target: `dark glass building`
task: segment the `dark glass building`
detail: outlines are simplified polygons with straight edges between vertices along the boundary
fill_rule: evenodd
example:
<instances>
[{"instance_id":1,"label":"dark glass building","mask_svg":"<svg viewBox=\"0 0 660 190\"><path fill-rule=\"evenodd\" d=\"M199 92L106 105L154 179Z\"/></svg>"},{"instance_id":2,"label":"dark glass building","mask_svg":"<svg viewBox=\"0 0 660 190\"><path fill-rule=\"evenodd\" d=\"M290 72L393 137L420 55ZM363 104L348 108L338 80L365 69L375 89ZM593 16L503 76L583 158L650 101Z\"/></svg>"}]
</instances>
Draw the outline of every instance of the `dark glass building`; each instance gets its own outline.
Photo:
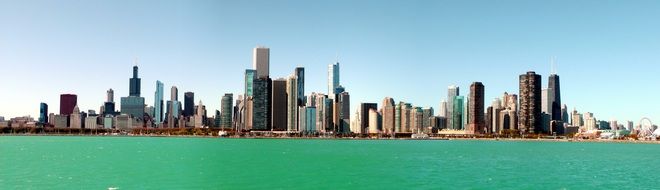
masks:
<instances>
[{"instance_id":1,"label":"dark glass building","mask_svg":"<svg viewBox=\"0 0 660 190\"><path fill-rule=\"evenodd\" d=\"M60 97L60 115L68 115L72 114L74 108L77 104L77 95L73 94L61 94Z\"/></svg>"},{"instance_id":2,"label":"dark glass building","mask_svg":"<svg viewBox=\"0 0 660 190\"><path fill-rule=\"evenodd\" d=\"M220 127L224 129L230 129L232 128L233 110L233 94L229 93L227 93L222 97L221 102L221 123Z\"/></svg>"},{"instance_id":3,"label":"dark glass building","mask_svg":"<svg viewBox=\"0 0 660 190\"><path fill-rule=\"evenodd\" d=\"M128 80L130 81L129 88L129 97L121 97L121 113L129 115L134 118L141 120L144 116L145 105L145 101L143 97L140 97L140 78L138 78L138 67L134 65L133 70L133 76Z\"/></svg>"},{"instance_id":4,"label":"dark glass building","mask_svg":"<svg viewBox=\"0 0 660 190\"><path fill-rule=\"evenodd\" d=\"M305 96L305 87L304 83L305 79L305 72L304 67L296 67L295 72L295 74L297 78L297 96L298 106L305 106L306 97Z\"/></svg>"},{"instance_id":5,"label":"dark glass building","mask_svg":"<svg viewBox=\"0 0 660 190\"><path fill-rule=\"evenodd\" d=\"M287 107L288 103L287 100L286 83L286 79L278 79L273 81L272 86L271 101L272 99L271 118L271 125L274 131L287 131Z\"/></svg>"},{"instance_id":6,"label":"dark glass building","mask_svg":"<svg viewBox=\"0 0 660 190\"><path fill-rule=\"evenodd\" d=\"M43 124L46 123L48 123L48 105L45 103L40 103L40 113L38 121Z\"/></svg>"},{"instance_id":7,"label":"dark glass building","mask_svg":"<svg viewBox=\"0 0 660 190\"><path fill-rule=\"evenodd\" d=\"M270 127L270 113L269 115L270 109L269 103L270 95L269 97L270 91L268 87L270 83L269 79L255 79L253 82L253 86L254 90L253 95L253 108L252 129L258 131L265 131L270 130L269 125Z\"/></svg>"},{"instance_id":8,"label":"dark glass building","mask_svg":"<svg viewBox=\"0 0 660 190\"><path fill-rule=\"evenodd\" d=\"M184 95L184 107L183 116L185 117L189 117L194 115L195 109L194 97L194 93L192 92L185 92Z\"/></svg>"},{"instance_id":9,"label":"dark glass building","mask_svg":"<svg viewBox=\"0 0 660 190\"><path fill-rule=\"evenodd\" d=\"M134 96L139 97L141 93L141 80L142 79L138 78L138 67L137 65L133 67L133 76L129 81L129 87L130 89L129 96Z\"/></svg>"}]
</instances>

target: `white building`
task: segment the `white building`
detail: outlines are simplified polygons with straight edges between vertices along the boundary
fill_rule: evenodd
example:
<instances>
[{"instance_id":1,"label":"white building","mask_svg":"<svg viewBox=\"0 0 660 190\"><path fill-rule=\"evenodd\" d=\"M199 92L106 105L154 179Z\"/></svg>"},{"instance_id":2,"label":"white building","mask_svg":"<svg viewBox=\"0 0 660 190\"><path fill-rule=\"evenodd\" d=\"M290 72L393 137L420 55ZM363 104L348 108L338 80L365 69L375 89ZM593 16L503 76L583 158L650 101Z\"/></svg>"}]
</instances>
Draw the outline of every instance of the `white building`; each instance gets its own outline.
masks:
<instances>
[{"instance_id":1,"label":"white building","mask_svg":"<svg viewBox=\"0 0 660 190\"><path fill-rule=\"evenodd\" d=\"M75 106L73 112L70 116L70 128L79 129L83 128L82 127L82 120L79 108L78 106Z\"/></svg>"},{"instance_id":2,"label":"white building","mask_svg":"<svg viewBox=\"0 0 660 190\"><path fill-rule=\"evenodd\" d=\"M90 116L86 118L85 119L85 128L88 129L94 129L98 128L97 124L98 116Z\"/></svg>"}]
</instances>

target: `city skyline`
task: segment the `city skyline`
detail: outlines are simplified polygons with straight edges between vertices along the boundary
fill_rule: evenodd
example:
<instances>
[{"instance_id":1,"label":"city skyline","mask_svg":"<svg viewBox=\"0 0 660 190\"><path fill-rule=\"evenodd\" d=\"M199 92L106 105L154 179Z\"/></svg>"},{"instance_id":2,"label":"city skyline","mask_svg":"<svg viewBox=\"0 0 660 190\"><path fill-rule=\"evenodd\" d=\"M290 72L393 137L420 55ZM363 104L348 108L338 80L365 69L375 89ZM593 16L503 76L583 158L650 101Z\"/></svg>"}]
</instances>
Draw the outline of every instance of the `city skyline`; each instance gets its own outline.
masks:
<instances>
[{"instance_id":1,"label":"city skyline","mask_svg":"<svg viewBox=\"0 0 660 190\"><path fill-rule=\"evenodd\" d=\"M454 84L462 89L459 95L467 97L470 83L480 81L484 83L486 104L506 92L518 94L518 75L532 70L541 75L543 89L550 73L550 56L558 56L558 74L562 79L562 104L567 104L570 112L575 108L581 113L591 112L600 120L638 121L645 116L655 121L659 118L655 106L660 105L654 96L658 90L644 88L658 84L658 79L651 77L659 68L657 52L650 52L658 46L652 43L658 38L649 34L646 42L636 39L645 48L632 48L621 41L628 39L616 32L604 32L603 36L618 37L612 39L590 38L565 51L559 50L572 44L566 39L554 44L543 40L543 36L564 39L554 35L521 37L531 41L538 40L538 44L514 39L515 48L489 49L488 43L497 43L497 37L486 38L491 41L471 52L466 49L477 47L475 42L461 37L444 48L424 49L444 45L432 43L448 40L449 35L433 40L412 39L400 34L420 33L425 37L430 37L415 24L409 30L399 29L383 33L361 41L348 37L337 43L325 43L316 39L330 36L326 33L317 38L303 34L303 38L319 44L300 41L286 42L293 37L280 30L268 38L267 32L241 36L239 40L223 43L217 38L209 42L200 42L175 33L172 39L184 47L193 47L194 52L176 53L181 48L130 47L146 41L150 45L157 45L160 38L145 38L139 27L119 35L121 40L139 39L128 45L130 50L107 51L125 47L121 44L103 41L96 35L74 37L61 32L81 33L86 29L65 29L47 25L41 22L52 21L57 23L82 22L86 20L63 13L48 19L37 15L36 25L12 21L8 23L26 27L13 28L0 32L2 41L7 43L0 45L0 63L6 68L32 71L28 73L12 72L1 75L8 93L0 99L0 116L7 118L28 115L39 117L39 102L48 103L49 111L59 110L59 94L77 94L80 110L98 110L104 101L104 95L109 88L119 97L129 96L129 90L125 84L133 58L138 57L143 98L146 104L153 106L156 80L162 81L166 89L176 85L181 92L194 92L199 100L203 101L209 111L220 110L221 97L226 93L233 93L235 98L243 92L243 70L252 64L251 49L260 44L270 48L270 76L274 79L287 76L297 66L305 66L305 96L314 92L327 93L328 65L337 61L341 63L341 84L351 92L351 113L362 103L379 102L386 96L398 101L412 102L416 106L437 108L441 100L446 98L447 87ZM391 21L405 26L406 21L417 20L429 21L404 11L402 20ZM1 9L2 21L9 21L23 14ZM321 12L327 23L342 23L347 17L330 18L327 12ZM19 34L22 30L34 30L45 27L55 29L53 34L36 32ZM390 43L368 43L380 39L387 39L397 42L398 48L382 48ZM465 21L481 27L468 27L463 30L472 31L488 25L466 17ZM64 37L73 43L56 52L54 46L63 43L55 37ZM359 14L359 20L387 15L379 12ZM340 30L342 36L362 36L373 31L353 32ZM44 40L39 43L33 42L35 49L18 44L31 42L30 37L38 37ZM211 7L245 7L226 2L211 5ZM617 101L617 97L630 91L633 100ZM412 3L400 3L430 14L428 10ZM134 22L120 19L118 26L137 24L145 21ZM586 41L600 45L606 41L611 43L604 47L587 46ZM627 30L619 28L619 32L643 32L633 27ZM596 10L617 10L613 4ZM512 38L511 34L500 31L500 38ZM331 44L327 47L311 50L310 46ZM28 12L45 5L26 6ZM198 32L205 33L202 25L194 25ZM628 25L643 27L643 23L632 22ZM179 15L173 17L193 20L197 19ZM86 11L73 9L73 16ZM383 10L400 10L394 7L385 6ZM519 52L532 46L529 54ZM31 78L20 82L13 82L26 76ZM356 27L359 22L349 22L351 27ZM593 28L582 31L586 33L597 31ZM645 19L634 17L633 21L641 22ZM460 4L447 7L467 8ZM93 3L77 2L86 7ZM243 25L237 31L250 29ZM13 92L35 92L26 95ZM86 44L93 48L82 51ZM99 17L105 15L102 11L94 16ZM156 29L165 27L154 23ZM466 36L479 38L468 32ZM546 44L550 49L538 48ZM299 55L308 50L310 55ZM193 5L192 10L202 9ZM569 30L553 30L561 33ZM582 54L570 51L581 50ZM23 3L12 2L16 6ZM374 48L370 52L364 48ZM100 40L97 45L93 39ZM621 54L607 55L613 52ZM208 28L213 31L219 28Z\"/></svg>"}]
</instances>

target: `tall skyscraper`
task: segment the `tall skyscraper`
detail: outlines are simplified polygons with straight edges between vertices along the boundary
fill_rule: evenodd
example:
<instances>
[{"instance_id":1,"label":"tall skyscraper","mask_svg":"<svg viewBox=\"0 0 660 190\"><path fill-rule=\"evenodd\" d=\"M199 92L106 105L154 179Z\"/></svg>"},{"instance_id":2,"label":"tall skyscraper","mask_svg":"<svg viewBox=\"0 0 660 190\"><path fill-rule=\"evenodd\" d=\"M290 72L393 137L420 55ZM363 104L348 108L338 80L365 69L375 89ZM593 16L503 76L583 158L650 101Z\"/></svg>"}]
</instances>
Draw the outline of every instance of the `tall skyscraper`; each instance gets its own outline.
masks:
<instances>
[{"instance_id":1,"label":"tall skyscraper","mask_svg":"<svg viewBox=\"0 0 660 190\"><path fill-rule=\"evenodd\" d=\"M77 104L77 95L73 94L61 94L60 97L60 115L70 115L73 111L74 108Z\"/></svg>"},{"instance_id":2,"label":"tall skyscraper","mask_svg":"<svg viewBox=\"0 0 660 190\"><path fill-rule=\"evenodd\" d=\"M295 75L291 75L287 80L287 87L286 85L287 91L287 131L297 131L298 129L298 108L297 104L298 100L298 93L297 76Z\"/></svg>"},{"instance_id":3,"label":"tall skyscraper","mask_svg":"<svg viewBox=\"0 0 660 190\"><path fill-rule=\"evenodd\" d=\"M335 99L335 92L336 88L340 85L340 77L339 62L336 62L329 65L328 66L328 94L331 99Z\"/></svg>"},{"instance_id":4,"label":"tall skyscraper","mask_svg":"<svg viewBox=\"0 0 660 190\"><path fill-rule=\"evenodd\" d=\"M464 130L464 122L463 124L464 116L464 106L465 98L462 96L455 96L452 103L453 104L452 115L452 129L457 130Z\"/></svg>"},{"instance_id":5,"label":"tall skyscraper","mask_svg":"<svg viewBox=\"0 0 660 190\"><path fill-rule=\"evenodd\" d=\"M335 115L334 113L335 121L334 123L335 127L335 131L341 133L349 133L350 131L350 96L348 92L342 91L341 93L337 94L337 100L335 100L335 109L334 107ZM342 86L338 87L339 88Z\"/></svg>"},{"instance_id":6,"label":"tall skyscraper","mask_svg":"<svg viewBox=\"0 0 660 190\"><path fill-rule=\"evenodd\" d=\"M552 106L548 100L548 96L549 97L551 93L551 89L541 89L541 123L542 131L546 133L547 133L552 130L551 129L550 125L551 121L551 111L550 111Z\"/></svg>"},{"instance_id":7,"label":"tall skyscraper","mask_svg":"<svg viewBox=\"0 0 660 190\"><path fill-rule=\"evenodd\" d=\"M108 90L107 93L107 101L105 102L114 102L114 92L112 88Z\"/></svg>"},{"instance_id":8,"label":"tall skyscraper","mask_svg":"<svg viewBox=\"0 0 660 190\"><path fill-rule=\"evenodd\" d=\"M269 78L269 55L270 51L269 48L260 46L253 49L253 69L256 70L256 78Z\"/></svg>"},{"instance_id":9,"label":"tall skyscraper","mask_svg":"<svg viewBox=\"0 0 660 190\"><path fill-rule=\"evenodd\" d=\"M495 98L492 102L491 104L492 110L491 114L493 115L488 116L491 118L489 122L490 126L490 131L493 133L498 133L502 130L502 126L500 124L500 112L504 110L503 107L502 102L500 98Z\"/></svg>"},{"instance_id":10,"label":"tall skyscraper","mask_svg":"<svg viewBox=\"0 0 660 190\"><path fill-rule=\"evenodd\" d=\"M141 87L141 80L142 79L138 78L138 67L136 64L133 68L133 74L129 81L129 91L130 89L129 96L131 96L140 97Z\"/></svg>"},{"instance_id":11,"label":"tall skyscraper","mask_svg":"<svg viewBox=\"0 0 660 190\"><path fill-rule=\"evenodd\" d=\"M541 76L532 71L530 71L525 74L520 75L520 101L519 124L519 129L524 133L538 133L543 132L542 128L541 95L542 85Z\"/></svg>"},{"instance_id":12,"label":"tall skyscraper","mask_svg":"<svg viewBox=\"0 0 660 190\"><path fill-rule=\"evenodd\" d=\"M222 109L221 116L221 123L220 127L224 129L231 129L232 127L232 121L233 115L232 117L233 109L233 94L231 93L227 93L222 97L221 102L221 111Z\"/></svg>"},{"instance_id":13,"label":"tall skyscraper","mask_svg":"<svg viewBox=\"0 0 660 190\"><path fill-rule=\"evenodd\" d=\"M176 86L172 86L171 89L171 101L178 101L178 88Z\"/></svg>"},{"instance_id":14,"label":"tall skyscraper","mask_svg":"<svg viewBox=\"0 0 660 190\"><path fill-rule=\"evenodd\" d=\"M272 85L272 90L271 97L272 103L271 112L271 126L274 131L286 131L287 129L287 80L283 78L273 80Z\"/></svg>"},{"instance_id":15,"label":"tall skyscraper","mask_svg":"<svg viewBox=\"0 0 660 190\"><path fill-rule=\"evenodd\" d=\"M485 90L484 85L480 82L475 82L471 84L470 89L468 111L469 116L468 117L468 131L477 134L484 133L488 130L485 129L486 126L485 121L485 111L484 107L485 101L484 96Z\"/></svg>"},{"instance_id":16,"label":"tall skyscraper","mask_svg":"<svg viewBox=\"0 0 660 190\"><path fill-rule=\"evenodd\" d=\"M297 88L296 92L298 93L297 95L298 101L297 99L298 105L299 106L304 106L306 98L305 97L305 72L304 67L296 67L295 69L295 73L297 80Z\"/></svg>"},{"instance_id":17,"label":"tall skyscraper","mask_svg":"<svg viewBox=\"0 0 660 190\"><path fill-rule=\"evenodd\" d=\"M553 71L548 79L548 91L549 89L548 98L548 102L549 110L550 130L547 132L555 133L561 135L564 133L564 129L563 120L569 118L565 118L562 109L560 90L560 83L559 76Z\"/></svg>"},{"instance_id":18,"label":"tall skyscraper","mask_svg":"<svg viewBox=\"0 0 660 190\"><path fill-rule=\"evenodd\" d=\"M166 107L167 109L167 118L166 118L169 129L177 126L181 108L181 104L178 100L178 89L175 85L171 87L171 92L170 99L167 103Z\"/></svg>"},{"instance_id":19,"label":"tall skyscraper","mask_svg":"<svg viewBox=\"0 0 660 190\"><path fill-rule=\"evenodd\" d=\"M448 110L448 107L447 109L448 103L447 101L443 99L440 103L438 112L438 116L443 117L445 117L446 119L448 112L447 114Z\"/></svg>"},{"instance_id":20,"label":"tall skyscraper","mask_svg":"<svg viewBox=\"0 0 660 190\"><path fill-rule=\"evenodd\" d=\"M40 109L39 120L38 118L39 123L44 124L48 123L48 106L47 104L42 102L41 104L40 102Z\"/></svg>"},{"instance_id":21,"label":"tall skyscraper","mask_svg":"<svg viewBox=\"0 0 660 190\"><path fill-rule=\"evenodd\" d=\"M133 67L133 73L132 78L129 79L130 84L129 85L129 97L121 97L121 113L126 114L133 118L137 119L139 121L143 120L145 105L145 101L143 97L140 97L141 80L138 76L138 69L137 65Z\"/></svg>"},{"instance_id":22,"label":"tall skyscraper","mask_svg":"<svg viewBox=\"0 0 660 190\"><path fill-rule=\"evenodd\" d=\"M164 84L160 81L156 81L156 89L154 99L154 123L157 125L162 123L163 122L163 118L164 94Z\"/></svg>"},{"instance_id":23,"label":"tall skyscraper","mask_svg":"<svg viewBox=\"0 0 660 190\"><path fill-rule=\"evenodd\" d=\"M447 118L448 124L447 124L450 129L458 130L460 130L453 127L457 125L452 124L454 123L453 115L454 117L454 105L455 97L460 95L460 90L458 86L453 85L448 87L448 92L447 101L448 99L447 106Z\"/></svg>"},{"instance_id":24,"label":"tall skyscraper","mask_svg":"<svg viewBox=\"0 0 660 190\"><path fill-rule=\"evenodd\" d=\"M395 131L395 103L393 99L389 97L385 97L382 103L381 111L382 117L382 132L386 133L387 134L393 134Z\"/></svg>"},{"instance_id":25,"label":"tall skyscraper","mask_svg":"<svg viewBox=\"0 0 660 190\"><path fill-rule=\"evenodd\" d=\"M560 87L560 83L559 76L554 73L549 76L548 87L549 93L548 97L548 101L550 106L549 114L551 114L551 119L557 121L561 121L562 119L562 113L561 111L562 107L561 100Z\"/></svg>"},{"instance_id":26,"label":"tall skyscraper","mask_svg":"<svg viewBox=\"0 0 660 190\"><path fill-rule=\"evenodd\" d=\"M195 103L194 100L194 93L192 92L185 92L184 95L184 108L183 115L184 117L188 117L193 116Z\"/></svg>"},{"instance_id":27,"label":"tall skyscraper","mask_svg":"<svg viewBox=\"0 0 660 190\"><path fill-rule=\"evenodd\" d=\"M261 78L254 80L254 91L252 99L252 109L253 113L252 118L253 123L252 124L252 129L254 130L265 131L270 130L270 101L269 103L270 97L270 88L271 82L269 78Z\"/></svg>"}]
</instances>

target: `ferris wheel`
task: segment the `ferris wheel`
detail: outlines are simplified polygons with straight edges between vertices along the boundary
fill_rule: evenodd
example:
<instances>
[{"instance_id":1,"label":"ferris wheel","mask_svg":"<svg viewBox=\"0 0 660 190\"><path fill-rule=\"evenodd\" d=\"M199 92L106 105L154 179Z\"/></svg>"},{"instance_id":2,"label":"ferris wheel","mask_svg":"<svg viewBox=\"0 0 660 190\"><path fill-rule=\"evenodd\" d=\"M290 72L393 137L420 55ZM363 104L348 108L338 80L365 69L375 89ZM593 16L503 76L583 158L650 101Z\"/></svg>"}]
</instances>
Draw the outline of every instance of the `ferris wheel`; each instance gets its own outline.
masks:
<instances>
[{"instance_id":1,"label":"ferris wheel","mask_svg":"<svg viewBox=\"0 0 660 190\"><path fill-rule=\"evenodd\" d=\"M639 129L639 136L642 137L648 137L653 135L654 131L653 124L650 119L649 119L645 117L640 120Z\"/></svg>"}]
</instances>

